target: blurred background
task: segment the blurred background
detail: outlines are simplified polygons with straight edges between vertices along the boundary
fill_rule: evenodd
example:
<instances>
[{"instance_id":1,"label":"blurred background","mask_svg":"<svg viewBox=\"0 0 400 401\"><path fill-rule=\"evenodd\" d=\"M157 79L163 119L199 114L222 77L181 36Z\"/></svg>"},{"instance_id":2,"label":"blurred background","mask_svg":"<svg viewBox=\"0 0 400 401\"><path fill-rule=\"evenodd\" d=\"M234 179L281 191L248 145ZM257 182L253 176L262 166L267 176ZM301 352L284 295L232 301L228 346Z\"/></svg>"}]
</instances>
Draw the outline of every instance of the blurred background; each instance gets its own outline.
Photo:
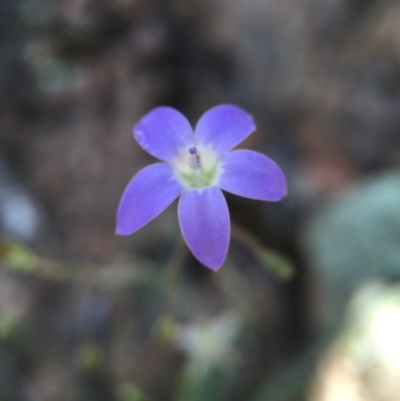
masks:
<instances>
[{"instance_id":1,"label":"blurred background","mask_svg":"<svg viewBox=\"0 0 400 401\"><path fill-rule=\"evenodd\" d=\"M400 142L400 2L396 0L78 0L0 0L0 401L289 401L400 401ZM253 115L259 129L241 145L265 153L279 164L288 178L289 196L281 203L264 203L227 195L234 230L227 262L217 274L198 264L180 239L175 205L131 237L114 235L116 209L124 187L137 171L154 160L138 147L131 134L132 127L148 110L160 105L174 106L194 124L207 109L221 103L235 103Z\"/></svg>"}]
</instances>

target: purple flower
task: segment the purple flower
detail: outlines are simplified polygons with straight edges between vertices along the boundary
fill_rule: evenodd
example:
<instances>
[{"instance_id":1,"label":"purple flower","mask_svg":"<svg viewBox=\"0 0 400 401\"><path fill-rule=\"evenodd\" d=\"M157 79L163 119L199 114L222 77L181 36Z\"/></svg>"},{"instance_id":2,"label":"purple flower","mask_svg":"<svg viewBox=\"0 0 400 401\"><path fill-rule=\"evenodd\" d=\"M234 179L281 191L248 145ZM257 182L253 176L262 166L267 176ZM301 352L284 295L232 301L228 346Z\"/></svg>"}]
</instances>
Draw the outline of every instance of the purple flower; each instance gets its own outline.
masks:
<instances>
[{"instance_id":1,"label":"purple flower","mask_svg":"<svg viewBox=\"0 0 400 401\"><path fill-rule=\"evenodd\" d=\"M134 136L143 149L163 162L153 164L141 170L128 184L121 199L117 215L117 234L128 235L135 232L161 213L179 196L178 214L182 234L188 246L194 255L201 263L215 271L219 269L226 257L229 245L230 233L230 221L228 207L221 189L237 195L258 200L277 201L282 199L287 193L284 174L274 161L262 154L251 150L231 150L252 133L256 128L252 117L241 109L233 105L220 105L209 110L200 119L194 132L187 119L175 109L168 107L158 107L144 116L134 128Z\"/></svg>"}]
</instances>

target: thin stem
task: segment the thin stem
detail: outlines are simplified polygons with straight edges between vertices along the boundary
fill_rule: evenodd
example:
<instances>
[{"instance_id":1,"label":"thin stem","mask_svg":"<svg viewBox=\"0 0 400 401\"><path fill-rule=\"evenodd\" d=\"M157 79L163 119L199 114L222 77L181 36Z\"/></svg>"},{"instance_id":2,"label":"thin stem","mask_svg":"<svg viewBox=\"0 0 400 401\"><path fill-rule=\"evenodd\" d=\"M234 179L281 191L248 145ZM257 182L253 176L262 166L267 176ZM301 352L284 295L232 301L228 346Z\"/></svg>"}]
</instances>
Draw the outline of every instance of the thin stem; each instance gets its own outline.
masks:
<instances>
[{"instance_id":1,"label":"thin stem","mask_svg":"<svg viewBox=\"0 0 400 401\"><path fill-rule=\"evenodd\" d=\"M275 251L263 245L258 238L251 233L239 226L231 222L231 233L234 238L240 242L251 252L255 255L262 264L264 266L276 276L281 279L289 279L293 277L294 271L291 262L282 255Z\"/></svg>"},{"instance_id":2,"label":"thin stem","mask_svg":"<svg viewBox=\"0 0 400 401\"><path fill-rule=\"evenodd\" d=\"M234 224L236 223L231 222L231 233L234 238L240 242L249 250L255 253L258 253L262 248L262 246L253 235L238 225Z\"/></svg>"},{"instance_id":3,"label":"thin stem","mask_svg":"<svg viewBox=\"0 0 400 401\"><path fill-rule=\"evenodd\" d=\"M176 309L176 304L178 296L178 290L180 274L182 269L184 260L187 254L187 249L184 243L183 239L181 235L179 235L178 239L177 239L169 260L167 264L166 295L166 315L173 319Z\"/></svg>"},{"instance_id":4,"label":"thin stem","mask_svg":"<svg viewBox=\"0 0 400 401\"><path fill-rule=\"evenodd\" d=\"M155 333L162 342L168 343L172 340L175 327L176 310L177 306L179 280L185 257L187 253L187 249L180 234L171 253L171 256L167 264L166 269L165 292L165 306Z\"/></svg>"}]
</instances>

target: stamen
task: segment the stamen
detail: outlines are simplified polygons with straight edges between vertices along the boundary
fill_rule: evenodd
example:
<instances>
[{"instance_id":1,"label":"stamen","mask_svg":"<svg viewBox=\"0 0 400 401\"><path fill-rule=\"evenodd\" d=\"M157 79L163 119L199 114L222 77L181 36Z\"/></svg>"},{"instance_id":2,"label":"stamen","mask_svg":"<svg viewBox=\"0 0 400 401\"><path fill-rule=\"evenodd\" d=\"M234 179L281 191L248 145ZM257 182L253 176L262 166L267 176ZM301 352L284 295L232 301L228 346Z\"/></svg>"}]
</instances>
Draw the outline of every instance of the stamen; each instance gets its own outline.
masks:
<instances>
[{"instance_id":1,"label":"stamen","mask_svg":"<svg viewBox=\"0 0 400 401\"><path fill-rule=\"evenodd\" d=\"M188 149L189 156L188 163L191 168L195 170L199 169L201 166L201 159L199 151L196 147L197 146L192 146L188 148Z\"/></svg>"}]
</instances>

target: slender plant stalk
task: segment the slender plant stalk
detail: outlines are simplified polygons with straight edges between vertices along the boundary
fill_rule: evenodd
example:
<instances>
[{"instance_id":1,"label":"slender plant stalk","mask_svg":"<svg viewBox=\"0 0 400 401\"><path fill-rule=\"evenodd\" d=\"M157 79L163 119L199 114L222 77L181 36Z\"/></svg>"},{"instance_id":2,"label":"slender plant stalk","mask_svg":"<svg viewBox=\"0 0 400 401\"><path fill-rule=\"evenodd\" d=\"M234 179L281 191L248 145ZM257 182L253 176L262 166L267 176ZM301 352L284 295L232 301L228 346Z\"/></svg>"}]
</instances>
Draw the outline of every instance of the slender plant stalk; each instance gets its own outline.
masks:
<instances>
[{"instance_id":1,"label":"slender plant stalk","mask_svg":"<svg viewBox=\"0 0 400 401\"><path fill-rule=\"evenodd\" d=\"M231 233L234 238L245 246L249 251L253 253L264 267L265 267L278 278L285 280L293 277L294 273L294 269L290 261L282 255L275 251L263 245L259 239L251 233L239 226L231 222Z\"/></svg>"}]
</instances>

